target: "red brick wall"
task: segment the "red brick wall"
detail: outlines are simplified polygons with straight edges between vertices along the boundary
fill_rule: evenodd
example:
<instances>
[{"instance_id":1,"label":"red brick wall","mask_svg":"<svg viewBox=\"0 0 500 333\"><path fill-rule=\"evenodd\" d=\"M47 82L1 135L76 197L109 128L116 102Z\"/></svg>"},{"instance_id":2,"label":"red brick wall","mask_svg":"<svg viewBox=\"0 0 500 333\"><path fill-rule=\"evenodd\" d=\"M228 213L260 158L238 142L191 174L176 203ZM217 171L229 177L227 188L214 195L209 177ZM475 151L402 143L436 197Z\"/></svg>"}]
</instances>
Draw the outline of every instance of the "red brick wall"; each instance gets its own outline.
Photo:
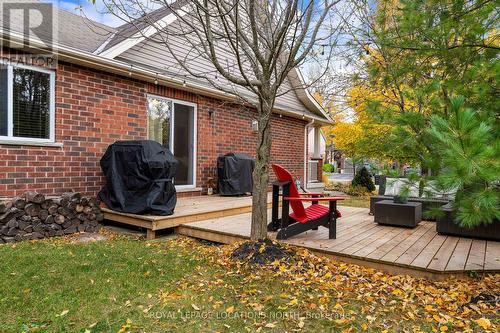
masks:
<instances>
[{"instance_id":1,"label":"red brick wall","mask_svg":"<svg viewBox=\"0 0 500 333\"><path fill-rule=\"evenodd\" d=\"M146 136L145 85L140 82L68 64L59 64L56 73L56 142L62 143L63 147L48 147L0 145L0 197L18 195L29 189L35 190L52 195L72 190L95 195L100 189L104 180L99 164L100 158L108 145L119 139L141 139Z\"/></svg>"},{"instance_id":2,"label":"red brick wall","mask_svg":"<svg viewBox=\"0 0 500 333\"><path fill-rule=\"evenodd\" d=\"M197 103L198 107L197 185L206 191L207 179L216 176L216 156L230 152L244 152L254 156L257 134L251 131L251 122L256 116L255 111L233 104L183 91L148 84L126 77L122 77L64 63L58 65L56 76L56 142L62 143L63 147L40 147L21 145L0 145L0 197L8 197L21 194L30 188L47 194L53 195L72 190L95 196L105 181L99 166L99 161L107 146L117 140L146 139L146 92ZM304 135L305 121L288 117L280 117L276 115L272 120L273 145L270 160L287 166L296 176L303 177ZM198 193L181 193L180 196L193 195ZM209 117L209 110L214 110L213 116Z\"/></svg>"},{"instance_id":3,"label":"red brick wall","mask_svg":"<svg viewBox=\"0 0 500 333\"><path fill-rule=\"evenodd\" d=\"M153 94L196 103L197 107L197 125L198 129L197 138L198 142L197 149L197 187L201 187L205 193L208 179L217 177L216 160L218 156L231 152L246 153L255 157L257 138L257 133L253 132L251 126L252 120L257 118L256 110L241 105L189 93L169 88L150 85L147 90ZM299 119L284 116L274 115L271 122L272 139L271 162L284 165L295 175L302 179L303 175L304 147L304 129L306 121Z\"/></svg>"}]
</instances>

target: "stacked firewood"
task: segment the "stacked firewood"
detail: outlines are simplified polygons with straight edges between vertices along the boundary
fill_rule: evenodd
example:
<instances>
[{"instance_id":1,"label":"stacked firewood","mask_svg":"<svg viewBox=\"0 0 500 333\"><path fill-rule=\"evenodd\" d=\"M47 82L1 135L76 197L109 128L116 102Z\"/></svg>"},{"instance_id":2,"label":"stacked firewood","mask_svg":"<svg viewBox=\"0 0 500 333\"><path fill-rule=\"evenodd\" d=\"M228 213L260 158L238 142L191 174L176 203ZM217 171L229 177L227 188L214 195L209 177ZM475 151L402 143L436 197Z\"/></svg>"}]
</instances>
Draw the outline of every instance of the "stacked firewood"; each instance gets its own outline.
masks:
<instances>
[{"instance_id":1,"label":"stacked firewood","mask_svg":"<svg viewBox=\"0 0 500 333\"><path fill-rule=\"evenodd\" d=\"M53 198L46 198L43 194L32 191L28 191L19 197L15 197L9 200L0 200L0 243L24 240L38 239L47 237L60 236L77 232L95 232L98 227L98 222L103 221L103 215L96 199L84 197L79 193L72 192L64 193L61 197Z\"/></svg>"}]
</instances>

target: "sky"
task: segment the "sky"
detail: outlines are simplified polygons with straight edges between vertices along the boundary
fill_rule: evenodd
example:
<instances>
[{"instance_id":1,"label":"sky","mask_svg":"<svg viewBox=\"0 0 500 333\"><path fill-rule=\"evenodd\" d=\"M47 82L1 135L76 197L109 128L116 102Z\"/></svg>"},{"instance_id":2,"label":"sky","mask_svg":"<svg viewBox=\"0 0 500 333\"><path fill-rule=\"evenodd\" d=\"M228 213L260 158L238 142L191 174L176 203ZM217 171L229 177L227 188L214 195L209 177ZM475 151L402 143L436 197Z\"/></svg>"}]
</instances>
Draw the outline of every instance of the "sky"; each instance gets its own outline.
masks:
<instances>
[{"instance_id":1,"label":"sky","mask_svg":"<svg viewBox=\"0 0 500 333\"><path fill-rule=\"evenodd\" d=\"M95 5L89 0L52 0L51 2L66 10L78 15L82 15L92 20L114 27L118 26L124 23L123 21L111 14L107 13L106 8L104 5L102 0L97 0Z\"/></svg>"}]
</instances>

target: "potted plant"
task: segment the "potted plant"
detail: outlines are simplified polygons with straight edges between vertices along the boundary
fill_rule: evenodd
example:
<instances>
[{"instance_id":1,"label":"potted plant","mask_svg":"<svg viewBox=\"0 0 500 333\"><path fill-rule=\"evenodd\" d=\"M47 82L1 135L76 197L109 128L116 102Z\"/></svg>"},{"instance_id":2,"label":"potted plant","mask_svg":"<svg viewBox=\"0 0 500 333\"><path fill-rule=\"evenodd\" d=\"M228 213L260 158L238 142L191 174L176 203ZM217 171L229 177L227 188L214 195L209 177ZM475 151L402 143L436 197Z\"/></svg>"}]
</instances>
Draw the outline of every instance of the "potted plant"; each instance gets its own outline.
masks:
<instances>
[{"instance_id":1,"label":"potted plant","mask_svg":"<svg viewBox=\"0 0 500 333\"><path fill-rule=\"evenodd\" d=\"M394 195L393 198L394 203L404 204L408 203L409 197L418 197L419 189L419 176L415 173L410 173L404 178L398 178L389 183L393 188ZM398 183L396 186L395 182L397 181Z\"/></svg>"},{"instance_id":2,"label":"potted plant","mask_svg":"<svg viewBox=\"0 0 500 333\"><path fill-rule=\"evenodd\" d=\"M453 201L441 208L441 214L437 215L436 231L440 234L456 236L477 238L500 241L500 221L497 219L487 224L480 224L473 227L461 226L456 213L457 211L454 207Z\"/></svg>"},{"instance_id":3,"label":"potted plant","mask_svg":"<svg viewBox=\"0 0 500 333\"><path fill-rule=\"evenodd\" d=\"M405 186L402 186L400 189L398 194L393 197L393 199L394 203L403 204L404 204L408 203L408 199L410 191L409 187Z\"/></svg>"}]
</instances>

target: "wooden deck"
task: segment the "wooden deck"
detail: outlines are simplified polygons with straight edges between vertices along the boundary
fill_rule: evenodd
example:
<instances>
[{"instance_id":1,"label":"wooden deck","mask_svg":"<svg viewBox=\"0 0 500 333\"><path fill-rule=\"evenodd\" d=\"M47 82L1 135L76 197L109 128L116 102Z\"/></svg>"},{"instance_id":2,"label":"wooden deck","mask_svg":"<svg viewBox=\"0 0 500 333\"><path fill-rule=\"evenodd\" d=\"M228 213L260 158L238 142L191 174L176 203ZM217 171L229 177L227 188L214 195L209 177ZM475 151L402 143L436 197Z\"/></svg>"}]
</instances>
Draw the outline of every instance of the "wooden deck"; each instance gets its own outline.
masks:
<instances>
[{"instance_id":1,"label":"wooden deck","mask_svg":"<svg viewBox=\"0 0 500 333\"><path fill-rule=\"evenodd\" d=\"M104 218L111 221L141 227L147 229L147 238L151 239L155 238L155 231L170 228L176 227L182 224L210 219L225 217L244 213L251 212L251 204L252 200L251 196L233 197L224 197L215 195L213 196L202 196L190 198L179 198L173 215L168 216L148 215L140 215L117 212L103 207ZM269 203L271 197L269 196Z\"/></svg>"},{"instance_id":2,"label":"wooden deck","mask_svg":"<svg viewBox=\"0 0 500 333\"><path fill-rule=\"evenodd\" d=\"M436 231L434 222L423 221L414 229L378 225L373 222L373 216L368 215L368 209L363 208L341 207L343 217L338 221L337 232L337 239L332 240L328 239L328 230L321 226L318 231L310 231L286 240L287 243L307 248L319 254L343 261L381 269L394 274L406 274L426 277L434 279L442 279L452 275L463 275L472 272L500 272L500 242L479 240L439 235ZM245 213L234 216L218 218L181 225L177 228L177 232L183 235L224 243L230 243L249 238L250 232L250 213Z\"/></svg>"}]
</instances>

